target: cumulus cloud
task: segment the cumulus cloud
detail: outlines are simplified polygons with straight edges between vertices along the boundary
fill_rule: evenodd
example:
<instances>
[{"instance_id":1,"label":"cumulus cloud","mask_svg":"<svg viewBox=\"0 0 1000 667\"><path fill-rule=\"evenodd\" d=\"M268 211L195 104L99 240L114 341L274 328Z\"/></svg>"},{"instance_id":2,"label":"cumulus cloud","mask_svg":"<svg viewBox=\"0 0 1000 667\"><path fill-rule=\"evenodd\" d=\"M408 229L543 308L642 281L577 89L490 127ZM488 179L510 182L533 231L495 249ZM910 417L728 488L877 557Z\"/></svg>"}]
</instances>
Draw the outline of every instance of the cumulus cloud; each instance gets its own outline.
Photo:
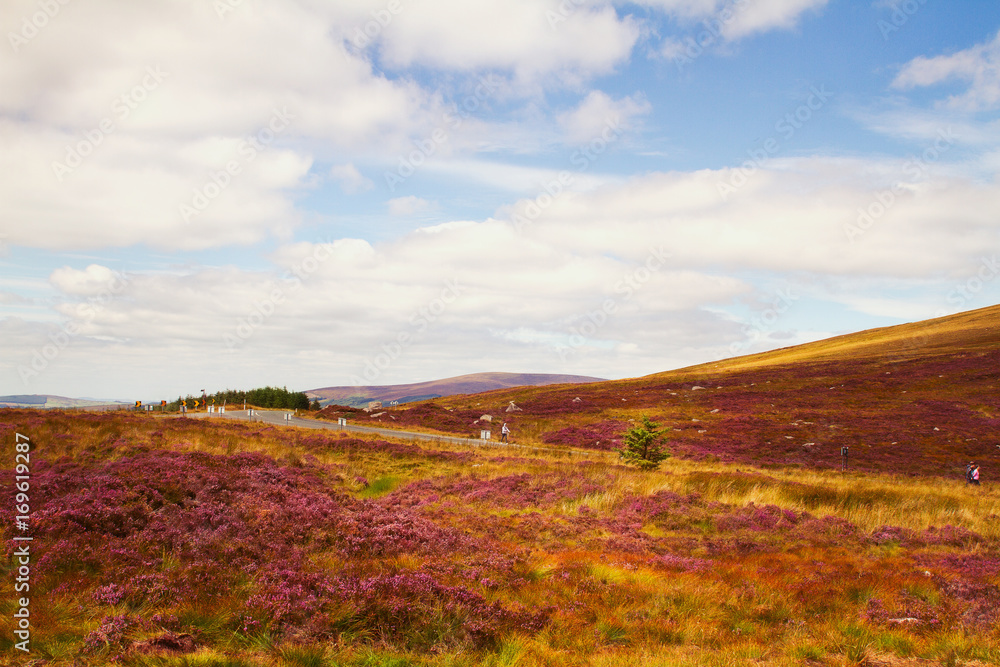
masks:
<instances>
[{"instance_id":1,"label":"cumulus cloud","mask_svg":"<svg viewBox=\"0 0 1000 667\"><path fill-rule=\"evenodd\" d=\"M588 142L599 136L608 126L619 132L628 128L638 116L648 114L652 108L649 102L641 94L616 100L601 91L594 91L589 93L578 107L561 115L559 120L569 143L580 144Z\"/></svg>"},{"instance_id":2,"label":"cumulus cloud","mask_svg":"<svg viewBox=\"0 0 1000 667\"><path fill-rule=\"evenodd\" d=\"M772 30L794 28L807 12L821 10L830 0L642 0L641 4L658 8L684 22L698 22L726 40L733 40ZM665 54L673 53L677 47L676 42L667 39Z\"/></svg>"},{"instance_id":3,"label":"cumulus cloud","mask_svg":"<svg viewBox=\"0 0 1000 667\"><path fill-rule=\"evenodd\" d=\"M270 258L274 268L263 272L226 268L136 274L82 324L65 357L99 365L109 358L134 359L139 369L162 350L171 350L171 373L196 377L224 361L246 373L265 378L274 364L309 358L302 388L350 383L357 377L372 383L418 380L430 366L441 376L482 369L578 372L609 376L640 375L709 359L820 335L784 323L747 341L746 323L728 313L747 304L760 310L773 293L747 277L779 276L798 293L863 312L930 317L947 304L948 291L1000 254L995 216L1000 196L992 185L947 175L898 187L901 176L884 165L855 160L813 158L780 162L755 174L725 201L717 188L733 175L730 170L654 174L557 199L531 224L523 228L501 219L455 221L423 228L382 244L347 238L283 244ZM58 269L49 277L64 303L56 309L67 319L81 319L81 308L113 273L97 264L84 270ZM18 354L5 360L13 373L58 327L38 324L17 329ZM883 290L912 292L906 300L872 297Z\"/></svg>"},{"instance_id":4,"label":"cumulus cloud","mask_svg":"<svg viewBox=\"0 0 1000 667\"><path fill-rule=\"evenodd\" d=\"M969 88L963 93L950 97L947 101L948 107L972 111L996 109L1000 103L1000 32L993 40L950 55L942 55L930 57L920 56L905 64L892 83L895 88L903 90L931 86L953 80L967 81Z\"/></svg>"},{"instance_id":5,"label":"cumulus cloud","mask_svg":"<svg viewBox=\"0 0 1000 667\"><path fill-rule=\"evenodd\" d=\"M662 173L636 178L621 187L610 186L584 195L558 198L527 228L554 243L557 239L573 251L600 249L621 256L637 256L635 238L673 250L677 260L697 269L726 265L730 270L801 271L825 274L914 277L936 272L961 271L985 248L997 248L997 222L987 212L1000 202L1000 194L992 184L954 176L930 163L922 164L923 174L915 174L902 162L895 164L849 159L807 158L781 161L748 175L738 168L681 173ZM970 236L957 242L953 232L957 224Z\"/></svg>"},{"instance_id":6,"label":"cumulus cloud","mask_svg":"<svg viewBox=\"0 0 1000 667\"><path fill-rule=\"evenodd\" d=\"M487 69L527 85L490 92L492 96L532 95L539 79L581 83L627 59L640 33L634 21L604 4L582 4L553 24L549 14L559 6L525 0L469 4L446 0L389 13L385 2L319 3L303 0L278 3L244 2L235 7L220 3L155 1L122 5L111 0L68 5L16 47L15 57L0 59L0 142L0 193L10 227L6 244L57 250L145 244L164 248L194 250L223 245L256 243L269 236L286 239L300 223L294 197L323 181L312 173L315 164L335 163L329 174L350 194L370 189L372 182L341 156L361 151L390 162L444 126L449 134L439 153L488 151L496 136L517 144L519 129L462 117L460 129L444 122L452 102L407 74L407 67L433 68L469 74L471 91ZM16 26L39 11L34 0L13 0L0 6L0 23ZM632 113L640 102L625 98L622 111Z\"/></svg>"},{"instance_id":7,"label":"cumulus cloud","mask_svg":"<svg viewBox=\"0 0 1000 667\"><path fill-rule=\"evenodd\" d=\"M432 97L409 80L392 81L374 71L368 61L343 49L339 32L347 19L319 11L307 3L247 3L221 17L209 2L118 3L102 1L66 6L11 58L0 59L0 86L7 92L0 101L0 140L7 147L0 156L0 196L6 203L9 244L54 249L148 244L177 250L257 242L269 235L286 238L299 219L291 197L312 184L310 173L315 156L370 145L401 146L431 119ZM0 21L11 26L38 10L35 2L17 0L0 6ZM364 186L355 179L350 187Z\"/></svg>"},{"instance_id":8,"label":"cumulus cloud","mask_svg":"<svg viewBox=\"0 0 1000 667\"><path fill-rule=\"evenodd\" d=\"M452 70L500 69L513 72L525 82L555 74L587 77L608 72L628 57L640 34L639 26L630 18L620 18L611 6L571 5L568 12L556 2L538 2L534 0L487 0L471 3L454 0L438 0L429 6L422 6L420 12L406 6L378 36L381 55L392 67L407 67L417 64Z\"/></svg>"}]
</instances>

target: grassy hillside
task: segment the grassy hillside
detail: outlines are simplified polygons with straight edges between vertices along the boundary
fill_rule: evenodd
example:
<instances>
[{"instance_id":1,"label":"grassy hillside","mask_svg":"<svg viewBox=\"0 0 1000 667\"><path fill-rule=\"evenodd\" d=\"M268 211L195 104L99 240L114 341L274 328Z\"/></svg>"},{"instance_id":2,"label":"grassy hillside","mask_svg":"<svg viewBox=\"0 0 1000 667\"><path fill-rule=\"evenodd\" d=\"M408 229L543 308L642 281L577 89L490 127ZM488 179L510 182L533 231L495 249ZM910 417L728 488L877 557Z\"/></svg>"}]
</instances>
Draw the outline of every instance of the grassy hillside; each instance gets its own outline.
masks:
<instances>
[{"instance_id":1,"label":"grassy hillside","mask_svg":"<svg viewBox=\"0 0 1000 667\"><path fill-rule=\"evenodd\" d=\"M515 441L594 450L586 459L558 453L438 444L416 445L255 423L196 420L157 415L11 409L0 412L0 438L11 453L1 477L0 526L6 551L3 577L21 576L15 536L30 536L31 655L15 649L15 595L0 598L0 659L4 664L163 667L410 666L706 666L767 665L892 666L1000 664L1000 509L997 371L1000 365L999 309L988 309L918 325L879 330L776 352L616 382L516 389L443 399L372 415L347 409L350 421L380 421L422 430L467 433L485 413L512 423ZM626 428L643 413L669 426L671 456L657 472L622 467L613 451ZM966 486L960 475L970 457L982 464L984 486ZM15 472L14 443L29 438L31 462ZM16 503L30 502L30 531L15 530ZM31 476L27 499L16 497L15 474ZM840 472L842 445L851 449L850 469Z\"/></svg>"},{"instance_id":2,"label":"grassy hillside","mask_svg":"<svg viewBox=\"0 0 1000 667\"><path fill-rule=\"evenodd\" d=\"M660 472L643 473L606 462L447 446L421 447L291 428L127 414L89 414L24 410L5 412L0 438L9 443L17 432L31 439L31 624L31 661L13 649L15 597L0 598L0 651L9 664L189 666L626 665L849 665L996 664L1000 659L1000 494L989 485L974 490L939 478L912 479L806 470L765 470L710 461L670 459ZM4 577L15 577L12 469L4 477L0 519L7 551Z\"/></svg>"},{"instance_id":3,"label":"grassy hillside","mask_svg":"<svg viewBox=\"0 0 1000 667\"><path fill-rule=\"evenodd\" d=\"M388 413L377 419L385 425L417 425L457 434L478 433L476 421L484 412L509 420L517 442L601 449L615 449L630 424L644 414L673 429L669 437L674 454L688 458L758 465L822 469L840 468L842 446L850 448L850 465L857 470L911 475L960 476L968 460L975 459L987 470L1000 472L1000 306L940 319L859 333L768 353L731 359L634 379L574 386L509 389L472 396L446 398ZM507 413L511 400L521 410Z\"/></svg>"}]
</instances>

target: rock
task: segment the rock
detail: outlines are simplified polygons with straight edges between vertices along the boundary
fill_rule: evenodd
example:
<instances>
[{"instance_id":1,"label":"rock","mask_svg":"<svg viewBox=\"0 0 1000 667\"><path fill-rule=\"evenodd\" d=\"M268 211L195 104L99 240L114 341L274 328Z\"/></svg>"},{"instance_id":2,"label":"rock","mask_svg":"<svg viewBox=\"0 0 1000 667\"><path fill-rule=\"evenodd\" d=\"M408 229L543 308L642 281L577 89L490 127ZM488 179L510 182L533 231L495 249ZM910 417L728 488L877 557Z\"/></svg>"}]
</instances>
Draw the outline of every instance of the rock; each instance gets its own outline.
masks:
<instances>
[{"instance_id":1,"label":"rock","mask_svg":"<svg viewBox=\"0 0 1000 667\"><path fill-rule=\"evenodd\" d=\"M492 416L488 414L483 414L479 419L479 421L492 422Z\"/></svg>"},{"instance_id":2,"label":"rock","mask_svg":"<svg viewBox=\"0 0 1000 667\"><path fill-rule=\"evenodd\" d=\"M690 390L692 391L703 390L705 389L705 387L699 386L695 385L697 386L692 386Z\"/></svg>"},{"instance_id":3,"label":"rock","mask_svg":"<svg viewBox=\"0 0 1000 667\"><path fill-rule=\"evenodd\" d=\"M577 403L581 402L581 400L579 397L575 397L572 402Z\"/></svg>"},{"instance_id":4,"label":"rock","mask_svg":"<svg viewBox=\"0 0 1000 667\"><path fill-rule=\"evenodd\" d=\"M920 619L911 617L888 619L888 623L893 624L898 624L902 625L909 624L921 624L922 622Z\"/></svg>"},{"instance_id":5,"label":"rock","mask_svg":"<svg viewBox=\"0 0 1000 667\"><path fill-rule=\"evenodd\" d=\"M521 408L515 405L514 401L510 401L509 405L506 409L505 412L509 412L508 413L522 410Z\"/></svg>"},{"instance_id":6,"label":"rock","mask_svg":"<svg viewBox=\"0 0 1000 667\"><path fill-rule=\"evenodd\" d=\"M710 411L710 414L714 414L719 412L720 410L717 408Z\"/></svg>"},{"instance_id":7,"label":"rock","mask_svg":"<svg viewBox=\"0 0 1000 667\"><path fill-rule=\"evenodd\" d=\"M371 418L377 418L382 416L386 414L384 411L382 412L380 412L370 415Z\"/></svg>"}]
</instances>

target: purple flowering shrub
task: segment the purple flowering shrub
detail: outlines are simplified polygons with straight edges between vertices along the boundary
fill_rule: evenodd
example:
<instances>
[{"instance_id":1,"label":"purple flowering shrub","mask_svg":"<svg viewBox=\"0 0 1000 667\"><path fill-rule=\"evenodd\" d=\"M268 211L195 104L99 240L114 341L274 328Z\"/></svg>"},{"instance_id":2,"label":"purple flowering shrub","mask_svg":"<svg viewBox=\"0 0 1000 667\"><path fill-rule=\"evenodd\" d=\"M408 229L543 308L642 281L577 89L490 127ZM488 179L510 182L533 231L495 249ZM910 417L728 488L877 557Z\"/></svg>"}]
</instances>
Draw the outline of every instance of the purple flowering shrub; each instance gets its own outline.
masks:
<instances>
[{"instance_id":1,"label":"purple flowering shrub","mask_svg":"<svg viewBox=\"0 0 1000 667\"><path fill-rule=\"evenodd\" d=\"M814 480L811 484L761 472L688 464L661 478L648 478L603 460L566 460L519 451L517 456L494 456L488 451L453 452L270 426L83 414L71 438L58 437L70 417L52 412L35 422L38 447L32 458L32 593L54 609L79 610L69 621L38 615L39 635L74 627L79 664L153 661L202 647L270 665L294 647L318 647L332 664L356 664L363 652L397 654L432 664L503 662L520 646L519 660L572 664L592 655L606 661L614 651L656 652L671 644L682 651L718 651L733 645L762 648L791 663L786 637L814 631L836 652L846 628L910 643L910 655L945 660L935 649L960 636L983 647L960 657L989 663L1000 644L1000 547L993 533L946 525L915 529L896 526L859 527L838 510L894 506L906 499L904 490L886 493ZM571 387L550 402L523 400L524 409L557 410L563 403L590 411L597 404L582 387ZM12 470L0 471L0 528L13 524ZM778 505L721 503L710 499L748 493L765 489ZM374 499L359 488L390 476L399 484ZM24 431L28 412L0 424L0 435ZM708 401L713 384L703 392L683 388L676 400ZM698 424L679 430L682 438L700 438ZM961 412L946 406L924 406L957 419ZM4 535L8 559L17 546L9 529ZM656 391L678 390L675 382Z\"/></svg>"},{"instance_id":2,"label":"purple flowering shrub","mask_svg":"<svg viewBox=\"0 0 1000 667\"><path fill-rule=\"evenodd\" d=\"M566 447L593 449L605 451L614 451L621 447L623 434L631 427L628 422L620 420L608 420L600 422L581 426L569 426L558 430L545 433L541 439L547 444L565 445Z\"/></svg>"}]
</instances>

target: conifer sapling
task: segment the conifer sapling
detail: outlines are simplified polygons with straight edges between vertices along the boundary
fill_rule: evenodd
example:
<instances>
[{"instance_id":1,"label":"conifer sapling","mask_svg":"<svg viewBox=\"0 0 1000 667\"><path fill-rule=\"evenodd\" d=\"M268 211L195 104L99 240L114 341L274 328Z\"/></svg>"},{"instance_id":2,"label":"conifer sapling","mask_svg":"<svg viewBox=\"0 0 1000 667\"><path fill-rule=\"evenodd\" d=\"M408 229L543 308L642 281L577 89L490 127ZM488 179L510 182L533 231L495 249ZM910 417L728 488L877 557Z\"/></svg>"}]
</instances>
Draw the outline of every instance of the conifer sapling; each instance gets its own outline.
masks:
<instances>
[{"instance_id":1,"label":"conifer sapling","mask_svg":"<svg viewBox=\"0 0 1000 667\"><path fill-rule=\"evenodd\" d=\"M664 450L662 443L662 432L670 429L660 429L658 424L650 420L647 416L643 415L641 425L634 426L625 433L623 446L620 450L621 459L626 463L633 464L644 470L655 470L661 461L669 457L669 453Z\"/></svg>"}]
</instances>

